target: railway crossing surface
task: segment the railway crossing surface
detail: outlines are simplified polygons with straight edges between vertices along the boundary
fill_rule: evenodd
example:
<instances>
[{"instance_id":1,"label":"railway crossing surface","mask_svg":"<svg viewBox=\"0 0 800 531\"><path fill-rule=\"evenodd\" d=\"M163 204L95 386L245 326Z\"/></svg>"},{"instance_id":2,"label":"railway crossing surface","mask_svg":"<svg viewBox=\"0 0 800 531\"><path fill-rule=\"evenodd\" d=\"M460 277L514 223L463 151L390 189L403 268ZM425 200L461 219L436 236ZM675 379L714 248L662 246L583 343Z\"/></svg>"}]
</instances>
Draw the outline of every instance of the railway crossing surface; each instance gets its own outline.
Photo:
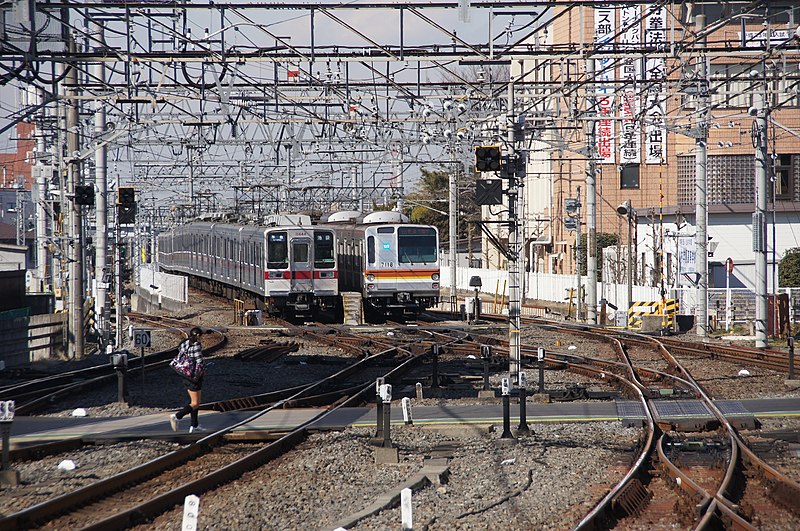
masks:
<instances>
[{"instance_id":1,"label":"railway crossing surface","mask_svg":"<svg viewBox=\"0 0 800 531\"><path fill-rule=\"evenodd\" d=\"M17 417L12 426L10 444L11 449L70 439L89 441L153 438L165 438L176 435L170 427L166 413L129 417ZM619 421L628 426L635 425L643 417L640 404L631 400L599 403L527 403L527 422L532 423L549 423ZM502 407L499 403L486 405L416 406L412 409L414 425L431 426L485 426L503 423ZM721 400L715 403L733 422L752 428L755 418L780 417L800 417L800 398L779 399ZM233 434L244 432L286 432L318 415L320 410L312 408L275 409L233 430ZM712 418L698 400L677 400L658 406L657 415L661 421L677 424L698 425ZM309 429L330 430L342 429L350 426L375 426L375 409L360 407L338 410L324 420L311 425ZM242 422L255 415L254 412L221 412L200 411L201 424L207 428L206 434L224 429ZM392 424L404 424L401 408L392 408ZM516 408L512 408L511 418L518 419ZM178 432L184 437L188 424Z\"/></svg>"}]
</instances>

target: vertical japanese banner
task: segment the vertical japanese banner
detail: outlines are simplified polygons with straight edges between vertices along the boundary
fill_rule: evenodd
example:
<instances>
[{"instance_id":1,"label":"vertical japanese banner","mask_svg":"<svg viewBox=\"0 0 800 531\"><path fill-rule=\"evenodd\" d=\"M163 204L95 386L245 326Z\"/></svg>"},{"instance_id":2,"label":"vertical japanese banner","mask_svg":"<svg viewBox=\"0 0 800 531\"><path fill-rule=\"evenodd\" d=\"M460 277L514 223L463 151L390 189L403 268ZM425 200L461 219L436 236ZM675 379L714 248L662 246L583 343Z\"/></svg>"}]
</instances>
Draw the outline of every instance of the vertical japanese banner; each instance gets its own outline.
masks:
<instances>
[{"instance_id":1,"label":"vertical japanese banner","mask_svg":"<svg viewBox=\"0 0 800 531\"><path fill-rule=\"evenodd\" d=\"M641 36L640 6L626 6L621 9L620 24L620 46L625 56L621 65L621 79L623 83L622 98L620 109L622 121L620 135L620 164L640 163L641 128L638 115L640 107L638 90L641 79L641 58L633 55L640 46Z\"/></svg>"},{"instance_id":2,"label":"vertical japanese banner","mask_svg":"<svg viewBox=\"0 0 800 531\"><path fill-rule=\"evenodd\" d=\"M598 119L596 131L597 146L596 146L598 158L601 163L615 163L615 149L613 113L614 99L615 65L613 57L601 55L601 59L595 60L595 87ZM597 51L613 51L616 28L616 11L614 7L604 5L594 8L595 39Z\"/></svg>"},{"instance_id":3,"label":"vertical japanese banner","mask_svg":"<svg viewBox=\"0 0 800 531\"><path fill-rule=\"evenodd\" d=\"M645 70L647 90L645 113L646 130L646 156L645 160L647 164L658 164L666 159L665 114L664 85L666 81L665 58L646 58ZM645 45L648 49L663 52L666 47L666 11L664 7L651 6L646 8L645 27Z\"/></svg>"}]
</instances>

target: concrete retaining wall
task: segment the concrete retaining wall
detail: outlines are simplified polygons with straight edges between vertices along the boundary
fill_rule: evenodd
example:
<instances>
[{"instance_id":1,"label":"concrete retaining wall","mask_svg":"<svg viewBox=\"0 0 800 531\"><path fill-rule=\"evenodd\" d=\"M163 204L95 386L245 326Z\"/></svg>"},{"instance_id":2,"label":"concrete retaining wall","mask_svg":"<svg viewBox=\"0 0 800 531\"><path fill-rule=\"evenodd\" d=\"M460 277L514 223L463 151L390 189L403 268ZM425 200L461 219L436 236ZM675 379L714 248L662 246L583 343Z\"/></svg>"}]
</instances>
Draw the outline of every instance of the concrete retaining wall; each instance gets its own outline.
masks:
<instances>
[{"instance_id":1,"label":"concrete retaining wall","mask_svg":"<svg viewBox=\"0 0 800 531\"><path fill-rule=\"evenodd\" d=\"M0 359L5 362L6 369L17 367L25 367L34 361L58 357L64 353L64 321L66 313L49 314L21 317L0 321Z\"/></svg>"}]
</instances>

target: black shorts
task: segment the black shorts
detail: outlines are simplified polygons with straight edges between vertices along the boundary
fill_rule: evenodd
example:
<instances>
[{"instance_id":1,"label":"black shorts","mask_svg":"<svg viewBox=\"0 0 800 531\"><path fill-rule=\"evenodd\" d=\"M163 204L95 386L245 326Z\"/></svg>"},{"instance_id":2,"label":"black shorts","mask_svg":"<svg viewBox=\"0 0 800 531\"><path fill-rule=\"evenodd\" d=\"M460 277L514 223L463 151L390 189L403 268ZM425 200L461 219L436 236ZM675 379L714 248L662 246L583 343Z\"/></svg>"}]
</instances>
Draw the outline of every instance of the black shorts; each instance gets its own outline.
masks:
<instances>
[{"instance_id":1,"label":"black shorts","mask_svg":"<svg viewBox=\"0 0 800 531\"><path fill-rule=\"evenodd\" d=\"M201 391L203 380L202 375L198 380L194 380L187 377L182 377L184 385L189 391Z\"/></svg>"}]
</instances>

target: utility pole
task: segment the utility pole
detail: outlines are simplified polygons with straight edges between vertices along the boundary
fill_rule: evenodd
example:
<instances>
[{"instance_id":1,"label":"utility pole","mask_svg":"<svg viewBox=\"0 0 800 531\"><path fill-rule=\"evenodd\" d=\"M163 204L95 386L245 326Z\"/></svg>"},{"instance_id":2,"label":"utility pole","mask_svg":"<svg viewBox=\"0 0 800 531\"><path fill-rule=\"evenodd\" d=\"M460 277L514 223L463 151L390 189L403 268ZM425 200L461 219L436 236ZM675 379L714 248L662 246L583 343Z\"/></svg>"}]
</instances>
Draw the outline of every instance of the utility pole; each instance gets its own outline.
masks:
<instances>
[{"instance_id":1,"label":"utility pole","mask_svg":"<svg viewBox=\"0 0 800 531\"><path fill-rule=\"evenodd\" d=\"M122 349L123 341L123 331L122 327L123 321L123 309L122 298L123 294L122 283L122 256L121 249L123 245L121 239L122 238L119 217L120 204L116 204L115 232L114 261L115 300L116 304L115 309L115 339L114 343L116 351ZM116 180L116 190L119 191L120 182L118 174Z\"/></svg>"},{"instance_id":2,"label":"utility pole","mask_svg":"<svg viewBox=\"0 0 800 531\"><path fill-rule=\"evenodd\" d=\"M696 232L695 236L696 254L696 267L698 275L697 288L696 329L698 336L703 337L707 336L708 316L708 272L707 217L708 208L707 191L707 158L708 118L709 104L707 59L704 53L699 53L697 60L698 92L699 115L695 140L696 206ZM706 15L698 14L695 19L698 38L698 46L703 52L706 44L705 31Z\"/></svg>"},{"instance_id":3,"label":"utility pole","mask_svg":"<svg viewBox=\"0 0 800 531\"><path fill-rule=\"evenodd\" d=\"M70 199L67 203L69 210L69 228L68 251L69 263L68 354L69 359L81 359L84 354L84 243L81 219L81 206L75 202L75 191L80 179L79 138L78 132L79 120L77 93L77 68L69 68L65 80L67 95L66 123L68 164L67 171L67 194ZM76 53L76 46L74 40L70 38L69 46L71 55Z\"/></svg>"},{"instance_id":4,"label":"utility pole","mask_svg":"<svg viewBox=\"0 0 800 531\"><path fill-rule=\"evenodd\" d=\"M755 267L756 315L755 322L756 348L767 349L767 247L766 243L767 229L767 119L768 111L764 94L759 91L754 91L754 107L750 109L750 114L754 114L755 118L752 125L752 139L755 150L755 170L756 200L755 211L752 218L753 244L753 250L755 254Z\"/></svg>"},{"instance_id":5,"label":"utility pole","mask_svg":"<svg viewBox=\"0 0 800 531\"><path fill-rule=\"evenodd\" d=\"M449 245L450 249L449 256L451 310L457 310L458 299L457 298L457 193L457 180L458 164L450 164L449 179L449 222L448 226L449 230ZM450 143L451 159L455 161L455 154L454 145L451 139Z\"/></svg>"},{"instance_id":6,"label":"utility pole","mask_svg":"<svg viewBox=\"0 0 800 531\"><path fill-rule=\"evenodd\" d=\"M107 240L108 233L107 218L107 147L102 143L95 152L95 195L96 217L95 244L95 270L94 277L96 289L95 298L95 322L101 337L101 345L107 344L109 337L109 315L107 303ZM105 131L106 123L105 101L98 99L95 103L95 137L99 138ZM95 48L97 52L102 50L104 43L103 26L98 22L94 22ZM104 65L103 61L98 61L93 67L95 79L100 83L104 82L105 76Z\"/></svg>"},{"instance_id":7,"label":"utility pole","mask_svg":"<svg viewBox=\"0 0 800 531\"><path fill-rule=\"evenodd\" d=\"M48 182L52 175L52 166L44 165L42 161L46 149L45 132L41 129L41 125L37 123L36 136L36 181L37 199L35 204L36 226L36 233L37 273L38 291L45 291L47 284L48 243L47 239L48 213L46 206L48 195ZM45 96L43 90L37 90L39 104L43 103Z\"/></svg>"},{"instance_id":8,"label":"utility pole","mask_svg":"<svg viewBox=\"0 0 800 531\"><path fill-rule=\"evenodd\" d=\"M596 207L597 192L596 187L596 119L596 102L594 81L595 75L595 59L586 59L586 66L588 83L587 88L587 117L586 132L587 154L586 181L587 229L586 253L587 259L586 304L587 316L587 324L597 324L597 282ZM579 247L580 241L580 218L578 218L577 234ZM580 269L579 271L578 294L580 299Z\"/></svg>"},{"instance_id":9,"label":"utility pole","mask_svg":"<svg viewBox=\"0 0 800 531\"><path fill-rule=\"evenodd\" d=\"M576 193L576 202L577 206L576 221L576 238L575 253L576 275L576 314L575 319L576 323L580 321L581 315L581 297L582 285L580 265L581 235L581 215L580 192L580 186L578 186Z\"/></svg>"},{"instance_id":10,"label":"utility pole","mask_svg":"<svg viewBox=\"0 0 800 531\"><path fill-rule=\"evenodd\" d=\"M520 251L518 213L518 182L516 168L515 138L514 89L515 83L512 73L508 86L506 123L509 151L507 162L510 167L506 168L509 179L508 195L509 221L509 235L508 244L509 258L507 262L509 285L509 370L511 382L519 382L519 375L521 359L520 330L520 285L519 262Z\"/></svg>"}]
</instances>

